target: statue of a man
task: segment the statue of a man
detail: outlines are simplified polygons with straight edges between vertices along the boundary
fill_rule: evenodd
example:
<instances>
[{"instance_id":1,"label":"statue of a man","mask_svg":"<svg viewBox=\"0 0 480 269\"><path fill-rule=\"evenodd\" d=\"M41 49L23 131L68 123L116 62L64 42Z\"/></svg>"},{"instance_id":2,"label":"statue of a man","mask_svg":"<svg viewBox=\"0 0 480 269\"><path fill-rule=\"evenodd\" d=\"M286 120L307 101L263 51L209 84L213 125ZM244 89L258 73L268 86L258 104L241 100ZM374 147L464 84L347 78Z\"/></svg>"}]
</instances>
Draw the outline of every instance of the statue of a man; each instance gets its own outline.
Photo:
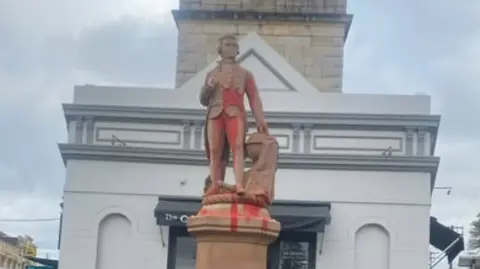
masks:
<instances>
[{"instance_id":1,"label":"statue of a man","mask_svg":"<svg viewBox=\"0 0 480 269\"><path fill-rule=\"evenodd\" d=\"M217 51L221 55L221 59L216 67L208 73L200 93L200 101L202 105L207 107L205 145L206 154L210 162L210 168L211 186L205 195L212 194L218 192L220 184L224 179L225 171L229 156L230 148L233 154L233 163L235 179L236 192L240 195L244 194L244 188L242 184L244 173L244 143L248 125L244 103L244 95L246 94L259 132L268 133L268 128L264 116L263 106L252 73L236 63L236 58L239 53L239 45L235 35L225 35L219 39Z\"/></svg>"}]
</instances>

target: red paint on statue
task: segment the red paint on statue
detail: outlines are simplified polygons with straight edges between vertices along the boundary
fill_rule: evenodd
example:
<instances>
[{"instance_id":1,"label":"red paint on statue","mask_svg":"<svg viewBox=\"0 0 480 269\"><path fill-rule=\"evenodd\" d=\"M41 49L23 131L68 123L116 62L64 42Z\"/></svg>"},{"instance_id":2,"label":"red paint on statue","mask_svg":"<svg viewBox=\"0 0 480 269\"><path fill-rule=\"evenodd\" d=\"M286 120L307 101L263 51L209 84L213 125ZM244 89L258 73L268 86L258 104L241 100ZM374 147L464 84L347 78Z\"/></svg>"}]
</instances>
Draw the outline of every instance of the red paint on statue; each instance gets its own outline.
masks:
<instances>
[{"instance_id":1,"label":"red paint on statue","mask_svg":"<svg viewBox=\"0 0 480 269\"><path fill-rule=\"evenodd\" d=\"M240 108L242 112L245 112L244 99L244 93L240 91L235 88L230 87L228 88L224 88L222 96L223 102L223 106L226 107L232 106L236 106ZM256 106L256 99L255 101L256 93L256 87L255 80L251 74L247 76L246 81L246 85L245 90L247 94L247 98L251 108Z\"/></svg>"},{"instance_id":2,"label":"red paint on statue","mask_svg":"<svg viewBox=\"0 0 480 269\"><path fill-rule=\"evenodd\" d=\"M249 204L245 205L244 209L247 215L247 218L254 217L260 217L260 212L262 208L258 206L252 205L247 205ZM268 228L269 218L267 217L262 217L262 228L261 226L262 231L266 231Z\"/></svg>"},{"instance_id":3,"label":"red paint on statue","mask_svg":"<svg viewBox=\"0 0 480 269\"><path fill-rule=\"evenodd\" d=\"M199 211L198 215L203 216L208 214L208 210L207 210L204 208L203 208Z\"/></svg>"},{"instance_id":4,"label":"red paint on statue","mask_svg":"<svg viewBox=\"0 0 480 269\"><path fill-rule=\"evenodd\" d=\"M226 112L222 112L219 116L212 120L213 124L215 124L215 128L219 129L224 130L230 148L232 152L233 158L233 165L236 166L237 151L236 142L239 137L244 135L243 133L239 133L239 126L243 125L244 118L242 116L230 117ZM210 156L207 154L208 159L210 160ZM219 173L219 171L216 172Z\"/></svg>"},{"instance_id":5,"label":"red paint on statue","mask_svg":"<svg viewBox=\"0 0 480 269\"><path fill-rule=\"evenodd\" d=\"M245 111L244 104L244 98L243 93L242 93L234 88L224 88L223 91L223 101L224 107L233 106L231 105L239 107L242 111L243 112Z\"/></svg>"},{"instance_id":6,"label":"red paint on statue","mask_svg":"<svg viewBox=\"0 0 480 269\"><path fill-rule=\"evenodd\" d=\"M258 217L260 216L260 212L261 208L257 206L246 204L244 205L244 209L248 217Z\"/></svg>"}]
</instances>

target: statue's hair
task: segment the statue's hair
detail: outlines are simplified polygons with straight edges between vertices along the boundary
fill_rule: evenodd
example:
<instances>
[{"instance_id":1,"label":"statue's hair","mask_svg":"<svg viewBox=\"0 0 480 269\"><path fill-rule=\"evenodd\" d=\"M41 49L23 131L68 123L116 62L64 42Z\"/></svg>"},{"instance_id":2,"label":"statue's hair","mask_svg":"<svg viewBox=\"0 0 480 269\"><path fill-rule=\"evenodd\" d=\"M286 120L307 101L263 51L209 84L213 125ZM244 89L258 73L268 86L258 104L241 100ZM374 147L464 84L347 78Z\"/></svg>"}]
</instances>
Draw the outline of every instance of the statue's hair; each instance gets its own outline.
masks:
<instances>
[{"instance_id":1,"label":"statue's hair","mask_svg":"<svg viewBox=\"0 0 480 269\"><path fill-rule=\"evenodd\" d=\"M236 35L234 34L225 34L218 39L217 51L221 56L223 41L226 40L232 40L236 42L237 44L237 56L239 53L238 40Z\"/></svg>"}]
</instances>

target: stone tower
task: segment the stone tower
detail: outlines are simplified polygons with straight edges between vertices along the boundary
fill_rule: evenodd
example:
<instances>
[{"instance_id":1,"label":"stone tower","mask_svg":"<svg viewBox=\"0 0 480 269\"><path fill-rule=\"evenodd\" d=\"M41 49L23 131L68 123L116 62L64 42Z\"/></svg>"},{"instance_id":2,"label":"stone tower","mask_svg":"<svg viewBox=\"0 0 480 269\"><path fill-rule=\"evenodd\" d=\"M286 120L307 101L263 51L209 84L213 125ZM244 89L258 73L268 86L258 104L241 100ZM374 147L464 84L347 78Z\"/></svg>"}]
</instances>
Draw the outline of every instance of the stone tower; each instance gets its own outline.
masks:
<instances>
[{"instance_id":1,"label":"stone tower","mask_svg":"<svg viewBox=\"0 0 480 269\"><path fill-rule=\"evenodd\" d=\"M178 30L178 48L176 78L176 87L179 87L210 63L218 56L216 50L217 39L222 35L228 33L234 33L242 36L250 32L256 32L293 66L298 71L306 77L320 92L342 92L342 82L344 45L352 19L346 12L346 0L180 0L179 9L173 11Z\"/></svg>"}]
</instances>

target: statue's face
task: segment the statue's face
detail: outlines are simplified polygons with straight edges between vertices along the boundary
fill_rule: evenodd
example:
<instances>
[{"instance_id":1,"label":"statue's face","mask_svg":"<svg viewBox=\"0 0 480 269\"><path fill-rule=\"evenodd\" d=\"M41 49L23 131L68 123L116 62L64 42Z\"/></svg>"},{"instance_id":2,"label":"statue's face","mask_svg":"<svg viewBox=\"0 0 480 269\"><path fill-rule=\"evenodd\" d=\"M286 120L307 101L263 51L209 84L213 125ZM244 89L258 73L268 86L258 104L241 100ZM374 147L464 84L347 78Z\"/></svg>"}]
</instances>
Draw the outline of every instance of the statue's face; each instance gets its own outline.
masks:
<instances>
[{"instance_id":1,"label":"statue's face","mask_svg":"<svg viewBox=\"0 0 480 269\"><path fill-rule=\"evenodd\" d=\"M227 38L222 41L222 46L221 51L223 59L224 58L234 58L237 56L238 52L238 44L236 40Z\"/></svg>"}]
</instances>

